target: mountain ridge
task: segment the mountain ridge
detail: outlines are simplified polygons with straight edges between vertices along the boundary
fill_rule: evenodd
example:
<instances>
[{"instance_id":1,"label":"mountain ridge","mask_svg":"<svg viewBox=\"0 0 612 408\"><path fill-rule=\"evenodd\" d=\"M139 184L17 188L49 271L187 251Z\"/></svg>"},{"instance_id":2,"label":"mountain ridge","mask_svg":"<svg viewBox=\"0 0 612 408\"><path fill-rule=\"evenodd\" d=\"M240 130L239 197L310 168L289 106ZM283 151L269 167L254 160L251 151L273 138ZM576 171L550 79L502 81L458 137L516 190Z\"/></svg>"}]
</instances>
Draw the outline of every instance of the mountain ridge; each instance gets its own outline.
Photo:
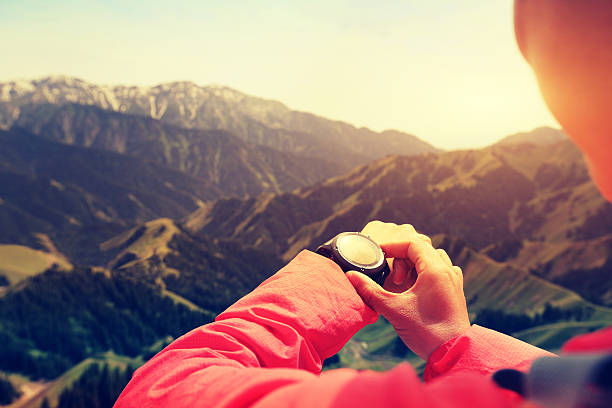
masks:
<instances>
[{"instance_id":1,"label":"mountain ridge","mask_svg":"<svg viewBox=\"0 0 612 408\"><path fill-rule=\"evenodd\" d=\"M206 201L217 198L222 195L209 181L190 176L164 166L112 152L66 145L36 136L22 130L13 129L8 132L0 131L0 197L2 201L0 205L0 242L8 244L26 244L39 248L37 234L48 234L61 250L80 262L85 261L76 254L82 251L96 250L96 237L102 240L107 234L114 235L136 222L164 216L180 217L188 214Z\"/></svg>"},{"instance_id":2,"label":"mountain ridge","mask_svg":"<svg viewBox=\"0 0 612 408\"><path fill-rule=\"evenodd\" d=\"M575 285L580 294L592 301L608 304L611 290L604 282L601 267L611 257L598 240L610 235L612 228L612 205L603 198L591 181L579 150L567 140L553 145L523 144L491 147L477 151L462 151L412 157L392 156L355 169L351 172L316 185L280 195L267 195L245 200L231 199L208 203L186 218L183 225L190 233L208 235L268 249L288 260L302 248L312 249L342 231L359 229L369 221L375 219L398 223L410 223L426 235L445 233L462 239L475 249L511 263L514 258L519 259L532 242L545 242L553 246L581 243L603 249L592 253L599 261L592 267L582 264L580 273L591 277L592 285L607 289L597 292L584 285ZM529 263L533 273L572 288L570 276L577 271L567 264L560 276L550 275L552 258L544 256Z\"/></svg>"},{"instance_id":3,"label":"mountain ridge","mask_svg":"<svg viewBox=\"0 0 612 408\"><path fill-rule=\"evenodd\" d=\"M19 118L22 106L41 103L60 105L67 103L94 105L106 110L152 117L185 128L216 129L227 130L248 142L274 147L280 150L333 160L343 160L347 163L361 164L388 154L417 154L439 150L414 136L404 133L377 133L365 128L357 128L344 122L326 119L309 113L290 110L280 102L249 96L227 87L201 87L189 82L177 82L150 87L118 86L98 86L79 79L64 77L54 78L49 77L38 80L0 83L0 127L8 128Z\"/></svg>"},{"instance_id":4,"label":"mountain ridge","mask_svg":"<svg viewBox=\"0 0 612 408\"><path fill-rule=\"evenodd\" d=\"M35 134L61 143L89 148L98 148L132 156L173 168L189 175L207 180L226 196L240 196L255 195L266 191L277 192L287 191L322 180L330 175L339 174L347 169L339 163L319 158L279 151L270 147L249 143L224 130L186 129L144 116L118 113L93 106L75 104L53 105L40 103L21 107L21 115L14 124Z\"/></svg>"},{"instance_id":5,"label":"mountain ridge","mask_svg":"<svg viewBox=\"0 0 612 408\"><path fill-rule=\"evenodd\" d=\"M524 132L519 132L505 137L493 144L498 146L505 145L528 143L535 144L553 144L563 140L567 140L568 136L563 130L549 127L539 127L530 131Z\"/></svg>"}]
</instances>

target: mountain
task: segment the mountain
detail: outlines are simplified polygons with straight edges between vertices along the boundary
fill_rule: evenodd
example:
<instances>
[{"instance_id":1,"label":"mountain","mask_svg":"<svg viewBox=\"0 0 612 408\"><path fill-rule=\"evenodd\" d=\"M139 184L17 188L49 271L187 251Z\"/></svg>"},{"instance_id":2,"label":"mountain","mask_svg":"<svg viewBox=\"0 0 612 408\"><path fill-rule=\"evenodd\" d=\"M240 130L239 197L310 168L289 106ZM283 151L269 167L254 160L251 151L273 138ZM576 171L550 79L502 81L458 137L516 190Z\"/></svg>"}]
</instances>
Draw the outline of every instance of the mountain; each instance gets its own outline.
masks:
<instances>
[{"instance_id":1,"label":"mountain","mask_svg":"<svg viewBox=\"0 0 612 408\"><path fill-rule=\"evenodd\" d=\"M178 83L149 88L101 87L70 78L50 79L0 84L0 123L10 131L0 131L0 336L0 373L18 388L38 390L20 406L38 406L47 397L54 406L59 400L89 395L111 378L123 378L180 334L206 322L273 273L303 248L312 248L341 231L358 230L371 219L410 224L433 237L435 246L444 248L463 271L471 321L515 335L554 352L566 338L612 324L612 290L607 273L612 265L612 206L601 197L590 180L580 152L567 140L540 144L525 143L541 130L480 150L437 152L404 134L392 131L377 133L290 110L279 103L250 97L227 88ZM409 353L384 318L357 334L329 364L363 369L385 369L407 359L419 370L424 364ZM124 384L114 383L114 392Z\"/></svg>"},{"instance_id":2,"label":"mountain","mask_svg":"<svg viewBox=\"0 0 612 408\"><path fill-rule=\"evenodd\" d=\"M431 235L442 233L462 239L467 245L502 262L521 263L536 244L553 248L593 248L589 262L566 263L562 278L551 273L550 255L530 258L532 272L576 290L588 299L608 305L610 287L603 271L612 256L607 245L612 227L612 205L603 199L590 180L580 152L568 141L550 145L518 145L496 146L478 151L462 151L415 157L389 157L356 169L348 174L292 193L262 196L245 200L225 199L206 204L185 220L184 227L193 234L209 235L274 251L285 259L291 258L302 248L313 248L341 231L358 230L370 220L379 219L389 222L410 223L424 233ZM578 274L589 277L588 285L575 285L568 277Z\"/></svg>"},{"instance_id":3,"label":"mountain","mask_svg":"<svg viewBox=\"0 0 612 408\"><path fill-rule=\"evenodd\" d=\"M81 262L85 260L81 257L91 249L96 252L98 244L108 237L115 235L138 222L165 216L178 217L185 216L208 201L223 195L209 180L192 177L164 166L111 152L66 145L41 138L21 130L14 129L8 132L0 131L0 225L0 243L40 246L38 234L46 234L59 246L58 250Z\"/></svg>"},{"instance_id":4,"label":"mountain","mask_svg":"<svg viewBox=\"0 0 612 408\"><path fill-rule=\"evenodd\" d=\"M69 146L13 128L11 132L0 132L0 167L11 184L0 183L0 215L6 205L12 209L2 220L23 220L13 214L26 214L49 227L45 251L0 245L0 256L32 257L32 267L16 269L6 263L0 274L11 273L0 293L0 338L5 346L0 354L0 372L22 374L11 382L31 386L38 377L49 381L31 400L35 406L45 396L55 403L66 388L78 394L79 376L85 381L87 368L100 363L123 369L143 363L172 339L213 317L272 274L299 250L313 247L340 231L360 229L370 218L410 224L433 236L435 246L444 248L464 272L465 293L472 321L509 333L553 351L568 337L612 324L612 309L608 308L610 285L604 273L610 262L612 210L590 181L580 153L567 141L549 145L521 144L414 157L390 156L344 174L289 193L266 193L256 197L207 200L197 195L209 191L210 183L149 161L92 147ZM330 363L353 368L385 369L408 360L420 371L424 364L409 353L384 318L355 335ZM112 207L128 190L143 205L136 208ZM181 212L180 196L196 210L181 210L185 217L153 216L168 211ZM104 208L109 217L100 220L91 209ZM171 195L165 180L172 175L171 186L181 194ZM56 251L51 247L50 240L61 242ZM96 267L78 266L93 261ZM190 190L199 185L205 191ZM11 227L18 238L18 226Z\"/></svg>"},{"instance_id":5,"label":"mountain","mask_svg":"<svg viewBox=\"0 0 612 408\"><path fill-rule=\"evenodd\" d=\"M100 246L102 250L112 255L106 267L115 274L137 277L139 282L148 281L153 284L160 284L200 306L213 300L219 302L226 292L220 291L207 293L206 289L193 289L194 285L203 285L218 288L222 286L232 287L233 296L242 295L252 289L282 266L283 262L272 253L239 245L234 242L226 242L192 234L170 219L157 219L134 228L107 241ZM444 248L455 263L463 268L466 298L470 305L470 312L474 315L482 309L501 309L509 313L540 312L549 304L559 304L566 308L592 307L575 293L534 275L528 269L497 261L471 247L462 239L438 233L432 238L436 247ZM190 284L181 289L171 289L171 280L189 279ZM220 307L206 306L207 310L222 310L236 299L227 299ZM248 270L257 265L268 272L263 273ZM607 318L612 319L612 310L603 309ZM221 275L215 276L208 270L223 271ZM189 275L193 270L202 270L194 276ZM211 268L211 262L216 265Z\"/></svg>"},{"instance_id":6,"label":"mountain","mask_svg":"<svg viewBox=\"0 0 612 408\"><path fill-rule=\"evenodd\" d=\"M118 113L91 106L72 104L58 105L36 104L22 107L20 116L14 125L46 138L66 144L108 150L157 163L210 182L220 194L216 197L256 195L263 192L282 192L305 186L348 170L337 162L280 151L264 146L248 143L225 131L215 130L185 129L146 117Z\"/></svg>"},{"instance_id":7,"label":"mountain","mask_svg":"<svg viewBox=\"0 0 612 408\"><path fill-rule=\"evenodd\" d=\"M182 128L215 129L228 131L250 143L268 146L283 151L340 162L347 166L360 164L391 154L412 155L439 150L411 135L395 131L377 133L365 128L358 128L343 122L329 120L304 112L292 111L280 102L262 99L246 95L230 88L216 86L202 87L189 82L176 82L150 87L122 86L98 86L75 78L63 77L49 77L38 80L5 82L0 84L0 128L8 129L21 117L23 107L38 104L63 105L69 103L92 105L107 110L150 117Z\"/></svg>"},{"instance_id":8,"label":"mountain","mask_svg":"<svg viewBox=\"0 0 612 408\"><path fill-rule=\"evenodd\" d=\"M158 219L136 227L106 241L99 247L109 260L105 267L114 274L135 278L140 282L148 282L154 285L158 285L209 311L219 313L229 306L239 298L253 289L282 266L282 261L272 252L230 242L220 242L210 237L191 235L170 219Z\"/></svg>"},{"instance_id":9,"label":"mountain","mask_svg":"<svg viewBox=\"0 0 612 408\"><path fill-rule=\"evenodd\" d=\"M567 140L568 138L567 134L562 130L548 127L541 127L528 132L522 132L507 136L502 139L495 144L499 146L506 145L527 143L536 144L554 144L563 140Z\"/></svg>"},{"instance_id":10,"label":"mountain","mask_svg":"<svg viewBox=\"0 0 612 408\"><path fill-rule=\"evenodd\" d=\"M575 241L569 240L555 243L543 242L525 242L515 257L508 259L507 263L527 269L533 274L544 278L549 281L571 289L581 294L588 300L607 305L612 305L612 288L610 284L610 271L612 271L612 233L592 239ZM601 220L601 224L610 224L610 213L606 212L607 220Z\"/></svg>"}]
</instances>

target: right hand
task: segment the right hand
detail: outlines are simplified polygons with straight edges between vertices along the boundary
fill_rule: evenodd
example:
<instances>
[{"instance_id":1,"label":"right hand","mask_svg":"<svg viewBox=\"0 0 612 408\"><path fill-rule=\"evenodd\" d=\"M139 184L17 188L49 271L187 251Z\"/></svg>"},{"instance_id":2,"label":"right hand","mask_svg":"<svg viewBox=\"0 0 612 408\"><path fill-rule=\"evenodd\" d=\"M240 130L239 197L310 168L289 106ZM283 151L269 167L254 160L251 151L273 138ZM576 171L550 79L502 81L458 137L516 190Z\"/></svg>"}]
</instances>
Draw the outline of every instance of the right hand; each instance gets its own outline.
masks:
<instances>
[{"instance_id":1,"label":"right hand","mask_svg":"<svg viewBox=\"0 0 612 408\"><path fill-rule=\"evenodd\" d=\"M366 225L362 232L380 245L388 258L393 258L392 271L385 283L384 289L364 274L350 270L346 275L366 304L382 315L391 323L401 339L415 354L426 360L433 351L445 342L464 333L470 326L465 297L463 291L463 275L461 269L453 264L444 250L434 249L428 237L417 233L411 224L399 225L374 221Z\"/></svg>"}]
</instances>

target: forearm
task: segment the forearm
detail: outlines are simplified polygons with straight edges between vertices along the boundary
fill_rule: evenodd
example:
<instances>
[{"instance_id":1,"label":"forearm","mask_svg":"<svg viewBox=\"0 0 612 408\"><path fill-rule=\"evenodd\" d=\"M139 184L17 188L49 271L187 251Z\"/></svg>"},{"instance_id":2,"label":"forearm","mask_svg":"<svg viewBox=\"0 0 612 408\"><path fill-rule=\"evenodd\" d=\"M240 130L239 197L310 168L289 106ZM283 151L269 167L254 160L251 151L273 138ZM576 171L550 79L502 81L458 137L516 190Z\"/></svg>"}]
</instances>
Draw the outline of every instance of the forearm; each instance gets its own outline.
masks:
<instances>
[{"instance_id":1,"label":"forearm","mask_svg":"<svg viewBox=\"0 0 612 408\"><path fill-rule=\"evenodd\" d=\"M320 372L320 362L338 352L353 335L367 324L374 322L378 315L365 305L339 267L331 261L308 251L303 251L283 269L260 285L256 290L238 301L215 319L217 323L239 320L254 326L254 331L246 330L237 331L233 334L240 337L240 342L253 350L259 350L261 366L268 367L303 368L316 372ZM310 355L319 362L319 368L311 370L310 357L304 360L305 355Z\"/></svg>"},{"instance_id":2,"label":"forearm","mask_svg":"<svg viewBox=\"0 0 612 408\"><path fill-rule=\"evenodd\" d=\"M338 352L349 338L366 324L374 321L378 316L364 304L342 272L333 262L305 250L284 268L218 316L215 322L196 329L178 339L138 370L118 401L117 406L159 406L173 401L172 406L185 406L206 400L209 406L217 406L226 401L263 395L271 389L318 375L324 359Z\"/></svg>"}]
</instances>

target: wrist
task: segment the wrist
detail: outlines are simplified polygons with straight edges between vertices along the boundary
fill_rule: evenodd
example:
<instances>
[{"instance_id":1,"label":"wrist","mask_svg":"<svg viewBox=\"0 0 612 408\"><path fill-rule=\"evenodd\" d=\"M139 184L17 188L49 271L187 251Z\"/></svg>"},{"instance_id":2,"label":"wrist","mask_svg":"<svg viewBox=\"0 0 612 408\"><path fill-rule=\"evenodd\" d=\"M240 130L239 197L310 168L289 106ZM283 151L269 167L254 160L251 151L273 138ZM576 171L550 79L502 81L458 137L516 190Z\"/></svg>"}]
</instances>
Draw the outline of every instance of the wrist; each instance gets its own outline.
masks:
<instances>
[{"instance_id":1,"label":"wrist","mask_svg":"<svg viewBox=\"0 0 612 408\"><path fill-rule=\"evenodd\" d=\"M463 335L471 328L469 323L465 325L458 325L453 327L449 327L445 330L442 330L439 335L436 342L433 343L425 359L427 361L434 352L445 344L452 343L454 340Z\"/></svg>"}]
</instances>

